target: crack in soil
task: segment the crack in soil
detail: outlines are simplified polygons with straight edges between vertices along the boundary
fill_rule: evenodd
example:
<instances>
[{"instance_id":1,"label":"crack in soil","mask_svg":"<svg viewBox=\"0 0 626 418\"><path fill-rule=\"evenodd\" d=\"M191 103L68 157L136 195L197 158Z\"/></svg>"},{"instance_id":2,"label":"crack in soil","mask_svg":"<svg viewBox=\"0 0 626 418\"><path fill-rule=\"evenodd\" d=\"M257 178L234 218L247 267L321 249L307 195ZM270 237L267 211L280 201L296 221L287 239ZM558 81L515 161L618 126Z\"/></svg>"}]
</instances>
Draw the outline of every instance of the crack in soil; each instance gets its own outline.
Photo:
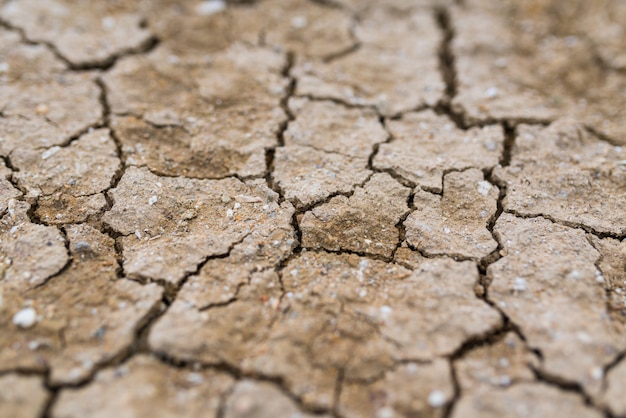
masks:
<instances>
[{"instance_id":1,"label":"crack in soil","mask_svg":"<svg viewBox=\"0 0 626 418\"><path fill-rule=\"evenodd\" d=\"M503 246L494 231L495 224L504 211L503 201L507 193L506 185L496 181L493 176L493 167L484 173L485 179L494 186L498 187L499 191L496 213L489 219L487 228L498 244L497 248L490 254L480 260L477 264L480 272L478 286L477 297L499 312L502 319L502 326L483 336L466 340L462 345L450 358L451 371L454 388L454 397L446 406L443 417L450 417L456 404L462 395L454 363L476 348L487 345L493 345L502 339L507 332L512 331L523 341L527 341L520 327L516 324L488 298L490 279L487 274L488 267L502 258L501 250ZM435 14L439 27L443 34L443 40L440 49L440 70L446 85L445 96L435 108L436 113L447 115L460 129L466 130L475 126L484 126L496 123L502 125L505 135L504 148L498 164L503 168L510 164L513 148L515 143L516 125L520 123L530 122L534 124L546 125L546 121L498 120L486 120L478 123L468 124L464 114L452 106L452 102L458 91L455 62L452 46L454 39L454 31L449 12L446 8L437 8ZM547 382L564 390L573 391L583 398L587 404L591 401L583 391L581 387L547 378L546 376L534 371L538 380ZM530 350L541 359L543 358L539 350Z\"/></svg>"}]
</instances>

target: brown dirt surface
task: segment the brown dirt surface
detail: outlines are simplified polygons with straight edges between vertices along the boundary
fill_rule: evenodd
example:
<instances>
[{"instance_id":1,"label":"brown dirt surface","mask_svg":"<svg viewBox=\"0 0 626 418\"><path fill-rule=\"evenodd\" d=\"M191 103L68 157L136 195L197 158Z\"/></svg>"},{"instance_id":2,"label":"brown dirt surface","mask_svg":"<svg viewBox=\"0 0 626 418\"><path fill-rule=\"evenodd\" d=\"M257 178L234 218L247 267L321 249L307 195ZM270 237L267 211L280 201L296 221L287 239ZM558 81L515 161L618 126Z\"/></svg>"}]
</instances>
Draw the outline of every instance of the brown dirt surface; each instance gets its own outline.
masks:
<instances>
[{"instance_id":1,"label":"brown dirt surface","mask_svg":"<svg viewBox=\"0 0 626 418\"><path fill-rule=\"evenodd\" d=\"M626 6L622 0L441 0L78 0L0 0L0 415L14 418L127 417L205 417L226 418L567 417L612 418L626 416L626 123Z\"/></svg>"}]
</instances>

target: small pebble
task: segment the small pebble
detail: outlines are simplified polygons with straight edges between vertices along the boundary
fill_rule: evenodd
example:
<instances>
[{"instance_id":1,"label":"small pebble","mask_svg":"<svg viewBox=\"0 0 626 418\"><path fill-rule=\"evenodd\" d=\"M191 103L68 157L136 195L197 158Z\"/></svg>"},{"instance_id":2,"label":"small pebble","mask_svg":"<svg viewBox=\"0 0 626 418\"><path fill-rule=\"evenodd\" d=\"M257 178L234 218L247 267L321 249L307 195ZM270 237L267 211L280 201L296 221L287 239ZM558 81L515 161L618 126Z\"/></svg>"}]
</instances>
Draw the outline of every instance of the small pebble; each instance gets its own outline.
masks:
<instances>
[{"instance_id":1,"label":"small pebble","mask_svg":"<svg viewBox=\"0 0 626 418\"><path fill-rule=\"evenodd\" d=\"M496 87L489 87L485 92L485 98L491 99L497 97L498 95L498 91Z\"/></svg>"},{"instance_id":2,"label":"small pebble","mask_svg":"<svg viewBox=\"0 0 626 418\"><path fill-rule=\"evenodd\" d=\"M203 1L197 5L196 9L196 13L206 16L218 13L226 9L226 3L221 0L209 0L207 1Z\"/></svg>"},{"instance_id":3,"label":"small pebble","mask_svg":"<svg viewBox=\"0 0 626 418\"><path fill-rule=\"evenodd\" d=\"M519 277L514 280L513 289L514 291L518 292L522 292L526 290L527 288L527 283L525 279Z\"/></svg>"},{"instance_id":4,"label":"small pebble","mask_svg":"<svg viewBox=\"0 0 626 418\"><path fill-rule=\"evenodd\" d=\"M237 202L246 203L257 203L262 201L261 197L254 196L238 195L234 197Z\"/></svg>"},{"instance_id":5,"label":"small pebble","mask_svg":"<svg viewBox=\"0 0 626 418\"><path fill-rule=\"evenodd\" d=\"M31 328L37 321L37 313L33 308L29 307L21 310L14 315L12 320L13 324L14 324L21 328L26 329Z\"/></svg>"},{"instance_id":6,"label":"small pebble","mask_svg":"<svg viewBox=\"0 0 626 418\"><path fill-rule=\"evenodd\" d=\"M304 16L296 16L291 20L291 24L293 28L301 29L307 26L308 22L306 17Z\"/></svg>"},{"instance_id":7,"label":"small pebble","mask_svg":"<svg viewBox=\"0 0 626 418\"><path fill-rule=\"evenodd\" d=\"M440 391L436 390L430 393L428 397L428 403L431 407L438 408L444 405L446 401L445 395Z\"/></svg>"},{"instance_id":8,"label":"small pebble","mask_svg":"<svg viewBox=\"0 0 626 418\"><path fill-rule=\"evenodd\" d=\"M106 30L110 30L115 28L116 22L114 18L110 16L107 16L102 19L102 27Z\"/></svg>"},{"instance_id":9,"label":"small pebble","mask_svg":"<svg viewBox=\"0 0 626 418\"><path fill-rule=\"evenodd\" d=\"M54 155L61 150L61 147L57 146L55 146L47 150L42 153L42 159L45 160L49 158Z\"/></svg>"},{"instance_id":10,"label":"small pebble","mask_svg":"<svg viewBox=\"0 0 626 418\"><path fill-rule=\"evenodd\" d=\"M592 377L596 380L602 380L604 376L604 372L602 368L600 367L594 367L591 372Z\"/></svg>"},{"instance_id":11,"label":"small pebble","mask_svg":"<svg viewBox=\"0 0 626 418\"><path fill-rule=\"evenodd\" d=\"M488 195L492 187L492 186L489 182L485 181L480 181L478 184L478 191L481 195L486 196Z\"/></svg>"}]
</instances>

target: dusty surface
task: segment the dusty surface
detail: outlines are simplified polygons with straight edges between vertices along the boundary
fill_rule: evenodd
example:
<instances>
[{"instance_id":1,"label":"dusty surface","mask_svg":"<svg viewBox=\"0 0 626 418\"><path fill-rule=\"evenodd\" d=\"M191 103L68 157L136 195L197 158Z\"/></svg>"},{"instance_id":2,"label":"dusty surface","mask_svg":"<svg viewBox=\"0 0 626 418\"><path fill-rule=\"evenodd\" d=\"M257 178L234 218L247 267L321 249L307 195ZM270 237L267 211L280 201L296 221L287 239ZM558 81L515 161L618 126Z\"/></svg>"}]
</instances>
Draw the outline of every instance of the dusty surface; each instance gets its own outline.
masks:
<instances>
[{"instance_id":1,"label":"dusty surface","mask_svg":"<svg viewBox=\"0 0 626 418\"><path fill-rule=\"evenodd\" d=\"M338 417L626 417L626 47L626 8L620 0L562 1L301 0L69 1L4 0L0 6L0 415L15 417Z\"/></svg>"}]
</instances>

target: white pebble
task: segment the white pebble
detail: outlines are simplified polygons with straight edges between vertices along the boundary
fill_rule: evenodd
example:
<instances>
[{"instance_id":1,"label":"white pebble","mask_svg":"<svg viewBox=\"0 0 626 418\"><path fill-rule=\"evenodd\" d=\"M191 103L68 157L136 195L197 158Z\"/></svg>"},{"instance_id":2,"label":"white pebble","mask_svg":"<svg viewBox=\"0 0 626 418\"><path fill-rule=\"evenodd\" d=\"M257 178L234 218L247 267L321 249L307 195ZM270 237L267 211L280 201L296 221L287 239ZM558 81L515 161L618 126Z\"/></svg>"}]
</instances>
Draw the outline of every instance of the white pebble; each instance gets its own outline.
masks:
<instances>
[{"instance_id":1,"label":"white pebble","mask_svg":"<svg viewBox=\"0 0 626 418\"><path fill-rule=\"evenodd\" d=\"M57 146L55 146L47 150L42 153L42 159L45 160L49 158L61 150L61 147Z\"/></svg>"},{"instance_id":2,"label":"white pebble","mask_svg":"<svg viewBox=\"0 0 626 418\"><path fill-rule=\"evenodd\" d=\"M196 12L200 15L206 15L204 16L215 14L225 10L227 4L222 0L210 0L206 1L202 1L196 8Z\"/></svg>"},{"instance_id":3,"label":"white pebble","mask_svg":"<svg viewBox=\"0 0 626 418\"><path fill-rule=\"evenodd\" d=\"M301 29L307 26L308 22L306 17L304 16L295 16L291 21L291 23L292 27L296 28Z\"/></svg>"},{"instance_id":4,"label":"white pebble","mask_svg":"<svg viewBox=\"0 0 626 418\"><path fill-rule=\"evenodd\" d=\"M106 30L110 30L114 28L116 24L116 23L114 18L110 16L107 16L102 19L102 27Z\"/></svg>"},{"instance_id":5,"label":"white pebble","mask_svg":"<svg viewBox=\"0 0 626 418\"><path fill-rule=\"evenodd\" d=\"M431 407L438 408L444 405L446 401L445 395L440 391L436 390L430 393L428 397L428 403Z\"/></svg>"},{"instance_id":6,"label":"white pebble","mask_svg":"<svg viewBox=\"0 0 626 418\"><path fill-rule=\"evenodd\" d=\"M519 277L514 280L513 289L514 291L518 292L522 292L526 290L527 288L527 283L525 279L520 277Z\"/></svg>"},{"instance_id":7,"label":"white pebble","mask_svg":"<svg viewBox=\"0 0 626 418\"><path fill-rule=\"evenodd\" d=\"M150 197L148 202L150 206L154 205L158 201L158 197L157 196L154 196Z\"/></svg>"},{"instance_id":8,"label":"white pebble","mask_svg":"<svg viewBox=\"0 0 626 418\"><path fill-rule=\"evenodd\" d=\"M376 418L392 418L396 416L394 409L388 406L385 406L377 411Z\"/></svg>"},{"instance_id":9,"label":"white pebble","mask_svg":"<svg viewBox=\"0 0 626 418\"><path fill-rule=\"evenodd\" d=\"M496 87L489 87L485 92L485 97L489 99L497 97L498 93L498 91Z\"/></svg>"},{"instance_id":10,"label":"white pebble","mask_svg":"<svg viewBox=\"0 0 626 418\"><path fill-rule=\"evenodd\" d=\"M604 372L602 368L600 367L594 367L591 372L591 376L596 380L602 380L604 376Z\"/></svg>"},{"instance_id":11,"label":"white pebble","mask_svg":"<svg viewBox=\"0 0 626 418\"><path fill-rule=\"evenodd\" d=\"M254 196L238 195L234 197L237 202L246 203L258 203L262 201L261 197Z\"/></svg>"},{"instance_id":12,"label":"white pebble","mask_svg":"<svg viewBox=\"0 0 626 418\"><path fill-rule=\"evenodd\" d=\"M487 181L480 181L478 184L478 191L481 195L486 196L487 196L490 191L492 187L492 185Z\"/></svg>"},{"instance_id":13,"label":"white pebble","mask_svg":"<svg viewBox=\"0 0 626 418\"><path fill-rule=\"evenodd\" d=\"M26 329L32 327L37 321L37 313L33 308L29 307L21 310L14 315L12 320L13 324L14 324L21 328Z\"/></svg>"},{"instance_id":14,"label":"white pebble","mask_svg":"<svg viewBox=\"0 0 626 418\"><path fill-rule=\"evenodd\" d=\"M602 283L604 282L604 278L602 274L599 270L596 270L595 274L596 278L596 280L598 283Z\"/></svg>"},{"instance_id":15,"label":"white pebble","mask_svg":"<svg viewBox=\"0 0 626 418\"><path fill-rule=\"evenodd\" d=\"M577 280L581 278L581 276L580 272L576 270L573 270L566 276L571 279Z\"/></svg>"},{"instance_id":16,"label":"white pebble","mask_svg":"<svg viewBox=\"0 0 626 418\"><path fill-rule=\"evenodd\" d=\"M189 374L187 378L187 381L192 384L202 384L204 381L204 377L202 374L193 372Z\"/></svg>"}]
</instances>

